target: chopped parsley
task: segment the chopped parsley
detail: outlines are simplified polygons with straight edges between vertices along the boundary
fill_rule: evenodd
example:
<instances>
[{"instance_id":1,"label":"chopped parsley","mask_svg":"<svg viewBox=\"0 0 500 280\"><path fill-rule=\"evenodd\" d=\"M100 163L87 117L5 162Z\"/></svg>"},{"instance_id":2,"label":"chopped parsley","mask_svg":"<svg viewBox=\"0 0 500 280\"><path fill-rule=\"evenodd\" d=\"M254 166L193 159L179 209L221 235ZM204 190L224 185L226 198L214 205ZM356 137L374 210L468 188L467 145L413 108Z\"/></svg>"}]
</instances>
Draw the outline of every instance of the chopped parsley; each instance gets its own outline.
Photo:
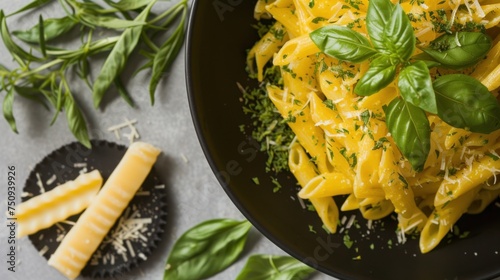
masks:
<instances>
[{"instance_id":1,"label":"chopped parsley","mask_svg":"<svg viewBox=\"0 0 500 280\"><path fill-rule=\"evenodd\" d=\"M260 182L258 177L254 177L253 179L252 177L252 181L255 183L253 184L260 185Z\"/></svg>"},{"instance_id":2,"label":"chopped parsley","mask_svg":"<svg viewBox=\"0 0 500 280\"><path fill-rule=\"evenodd\" d=\"M349 249L351 248L354 243L350 238L351 237L347 234L346 233L343 237L343 242L345 246Z\"/></svg>"},{"instance_id":3,"label":"chopped parsley","mask_svg":"<svg viewBox=\"0 0 500 280\"><path fill-rule=\"evenodd\" d=\"M251 136L259 142L260 146L260 151L267 153L266 172L273 172L277 173L289 170L288 165L288 149L295 136L290 128L276 109L269 97L266 91L265 84L270 83L277 85L283 85L279 67L267 67L264 73L264 83L259 87L251 89L242 89L242 105L244 113L250 116L252 123L245 128L250 130Z\"/></svg>"}]
</instances>

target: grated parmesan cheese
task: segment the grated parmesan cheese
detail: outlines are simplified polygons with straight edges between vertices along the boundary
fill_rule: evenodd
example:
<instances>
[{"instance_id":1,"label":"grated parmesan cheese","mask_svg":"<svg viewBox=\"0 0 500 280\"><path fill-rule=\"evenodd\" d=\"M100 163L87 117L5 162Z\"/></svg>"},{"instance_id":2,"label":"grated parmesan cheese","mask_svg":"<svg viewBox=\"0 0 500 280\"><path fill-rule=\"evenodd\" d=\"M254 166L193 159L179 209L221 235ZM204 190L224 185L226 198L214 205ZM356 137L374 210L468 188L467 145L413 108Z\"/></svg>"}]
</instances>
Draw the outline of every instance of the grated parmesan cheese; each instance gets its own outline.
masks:
<instances>
[{"instance_id":1,"label":"grated parmesan cheese","mask_svg":"<svg viewBox=\"0 0 500 280\"><path fill-rule=\"evenodd\" d=\"M55 174L54 174L46 181L46 185L51 185L57 178Z\"/></svg>"},{"instance_id":2,"label":"grated parmesan cheese","mask_svg":"<svg viewBox=\"0 0 500 280\"><path fill-rule=\"evenodd\" d=\"M136 140L140 138L140 136L135 126L136 122L137 124L137 119L129 120L129 119L125 117L125 121L123 123L109 127L107 131L113 132L118 140L120 140L121 139L120 132L123 128L129 128L130 133L126 133L122 135L127 138L129 140L130 144L134 142L134 140Z\"/></svg>"},{"instance_id":3,"label":"grated parmesan cheese","mask_svg":"<svg viewBox=\"0 0 500 280\"><path fill-rule=\"evenodd\" d=\"M39 251L39 255L42 256L46 253L49 249L47 245L46 245Z\"/></svg>"},{"instance_id":4,"label":"grated parmesan cheese","mask_svg":"<svg viewBox=\"0 0 500 280\"><path fill-rule=\"evenodd\" d=\"M40 189L40 193L45 193L45 189L39 173L34 174L36 175L37 181L37 185Z\"/></svg>"}]
</instances>

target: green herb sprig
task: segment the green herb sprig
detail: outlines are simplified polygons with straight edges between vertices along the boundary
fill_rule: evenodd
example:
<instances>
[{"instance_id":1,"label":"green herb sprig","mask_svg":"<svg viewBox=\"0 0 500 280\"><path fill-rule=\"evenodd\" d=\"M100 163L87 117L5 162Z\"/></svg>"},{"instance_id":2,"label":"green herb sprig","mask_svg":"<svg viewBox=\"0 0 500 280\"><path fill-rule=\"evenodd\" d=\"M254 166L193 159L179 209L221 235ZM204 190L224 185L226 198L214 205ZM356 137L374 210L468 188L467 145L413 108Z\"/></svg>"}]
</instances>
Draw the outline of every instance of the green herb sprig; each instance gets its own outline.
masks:
<instances>
[{"instance_id":1,"label":"green herb sprig","mask_svg":"<svg viewBox=\"0 0 500 280\"><path fill-rule=\"evenodd\" d=\"M188 6L187 0L181 0L163 13L156 15L150 12L158 0L121 0L117 2L110 0L104 0L106 6L83 0L57 0L66 13L65 17L43 19L41 15L37 24L26 30L10 31L7 25L7 18L30 10L40 8L54 0L35 0L20 9L8 15L0 9L0 37L13 59L18 64L17 68L11 70L0 64L0 92L5 92L3 99L3 115L13 131L18 133L13 107L15 97L20 96L38 102L47 108L55 108L52 124L61 111L65 112L69 129L80 142L90 148L90 143L86 120L75 99L76 93L71 90L69 78L70 73L75 73L91 88L94 107L99 108L110 87L115 86L120 96L133 107L133 100L120 80L120 75L126 67L133 67L128 62L133 54L137 51L146 57L146 63L134 73L147 69L152 73L149 88L151 104L154 104L154 96L160 80L169 67L173 63L183 44L184 40ZM58 48L50 44L55 40L64 43L65 35L78 28L81 35L81 46L75 49ZM106 59L96 78L92 82L90 71L94 56L105 53ZM104 38L97 38L96 34L105 29L117 35ZM29 47L24 47L17 43L14 36Z\"/></svg>"},{"instance_id":2,"label":"green herb sprig","mask_svg":"<svg viewBox=\"0 0 500 280\"><path fill-rule=\"evenodd\" d=\"M363 77L359 80L354 89L355 93L362 96L368 96L376 93L390 84L398 77L398 86L401 94L384 108L388 128L398 147L417 172L422 170L429 154L431 129L426 113L436 114L445 122L454 127L461 128L480 133L490 133L500 128L500 105L487 88L475 79L463 74L453 74L440 76L433 81L428 68L437 67L460 69L472 66L484 58L491 47L491 40L486 34L478 32L458 32L442 35L429 44L420 55L413 56L416 48L416 40L410 20L399 4L395 5L388 0L375 0L369 2L366 21L369 39L348 27L331 25L320 28L309 34L312 40L322 52L337 59L354 63L370 60L369 68Z\"/></svg>"}]
</instances>

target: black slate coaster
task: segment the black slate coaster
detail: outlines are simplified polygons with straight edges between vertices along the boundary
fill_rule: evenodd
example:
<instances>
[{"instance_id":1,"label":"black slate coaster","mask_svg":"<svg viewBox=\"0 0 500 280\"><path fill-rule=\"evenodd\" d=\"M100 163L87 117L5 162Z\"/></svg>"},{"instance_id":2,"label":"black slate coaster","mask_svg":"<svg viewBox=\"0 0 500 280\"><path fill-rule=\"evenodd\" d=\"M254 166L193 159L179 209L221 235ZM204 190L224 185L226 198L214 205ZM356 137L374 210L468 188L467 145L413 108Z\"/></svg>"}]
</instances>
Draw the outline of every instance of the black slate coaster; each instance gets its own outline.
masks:
<instances>
[{"instance_id":1,"label":"black slate coaster","mask_svg":"<svg viewBox=\"0 0 500 280\"><path fill-rule=\"evenodd\" d=\"M154 167L141 187L96 251L81 273L82 276L91 277L115 277L126 273L147 259L158 245L164 232L167 214L166 193L165 187L159 180ZM78 142L73 142L54 151L47 156L34 167L25 184L22 201L26 201L31 197L52 189L61 184L77 178L81 172L89 172L95 169L99 170L105 182L124 155L127 147L106 141L92 140L92 149L88 149ZM64 234L68 232L81 214L78 214L29 236L32 243L43 256L48 260L62 240Z\"/></svg>"}]
</instances>

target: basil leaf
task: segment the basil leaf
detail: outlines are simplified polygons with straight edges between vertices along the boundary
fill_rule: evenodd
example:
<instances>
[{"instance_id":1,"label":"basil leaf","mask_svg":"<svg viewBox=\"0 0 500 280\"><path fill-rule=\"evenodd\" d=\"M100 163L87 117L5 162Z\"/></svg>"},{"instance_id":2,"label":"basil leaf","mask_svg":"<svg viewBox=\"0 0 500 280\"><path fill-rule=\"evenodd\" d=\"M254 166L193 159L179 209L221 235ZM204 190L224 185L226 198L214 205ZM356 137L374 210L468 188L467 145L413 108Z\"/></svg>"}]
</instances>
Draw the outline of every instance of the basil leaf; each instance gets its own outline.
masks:
<instances>
[{"instance_id":1,"label":"basil leaf","mask_svg":"<svg viewBox=\"0 0 500 280\"><path fill-rule=\"evenodd\" d=\"M469 76L461 74L452 74L438 77L433 84L437 102L438 110L438 114L441 119L452 126L459 128L468 129L473 132L482 133L490 133L500 128L500 106L497 99L491 94L485 86L475 79Z\"/></svg>"},{"instance_id":2,"label":"basil leaf","mask_svg":"<svg viewBox=\"0 0 500 280\"><path fill-rule=\"evenodd\" d=\"M369 68L365 74L358 82L354 90L356 94L364 96L368 96L373 94L384 88L392 82L395 78L397 66L392 63L390 58L385 56L379 56L378 58L374 59L371 63Z\"/></svg>"},{"instance_id":3,"label":"basil leaf","mask_svg":"<svg viewBox=\"0 0 500 280\"><path fill-rule=\"evenodd\" d=\"M318 47L322 52L337 59L357 63L361 62L375 55L377 52L371 45L367 38L355 31L347 27L334 25L330 25L318 29L310 33L310 38Z\"/></svg>"},{"instance_id":4,"label":"basil leaf","mask_svg":"<svg viewBox=\"0 0 500 280\"><path fill-rule=\"evenodd\" d=\"M429 70L425 62L421 61L418 61L402 69L399 76L398 85L400 93L404 100L426 111L434 114L438 113L435 94L433 89L432 82Z\"/></svg>"},{"instance_id":5,"label":"basil leaf","mask_svg":"<svg viewBox=\"0 0 500 280\"><path fill-rule=\"evenodd\" d=\"M370 39L375 48L380 49L383 51L385 39L385 31L386 27L389 23L392 14L395 8L395 4L392 4L390 0L380 0L376 1L370 1L368 7L366 18L366 25Z\"/></svg>"},{"instance_id":6,"label":"basil leaf","mask_svg":"<svg viewBox=\"0 0 500 280\"><path fill-rule=\"evenodd\" d=\"M7 121L11 128L13 132L18 133L17 126L13 113L14 93L14 89L10 88L4 98L3 103L3 114L6 121Z\"/></svg>"},{"instance_id":7,"label":"basil leaf","mask_svg":"<svg viewBox=\"0 0 500 280\"><path fill-rule=\"evenodd\" d=\"M60 18L52 18L44 20L43 23L44 35L45 41L49 41L69 32L74 26L78 23L68 16ZM40 35L39 32L40 28L38 24L27 30L22 31L16 30L11 33L21 40L28 43L38 43Z\"/></svg>"},{"instance_id":8,"label":"basil leaf","mask_svg":"<svg viewBox=\"0 0 500 280\"><path fill-rule=\"evenodd\" d=\"M490 37L482 33L476 32L458 32L454 34L444 34L431 42L428 48L424 48L423 51L445 67L454 68L460 68L472 66L484 58L490 49L492 43Z\"/></svg>"},{"instance_id":9,"label":"basil leaf","mask_svg":"<svg viewBox=\"0 0 500 280\"><path fill-rule=\"evenodd\" d=\"M93 99L95 108L99 107L101 101L105 93L109 87L114 81L117 76L121 73L126 63L128 58L135 48L138 42L144 26L140 25L141 26L131 27L124 31L108 56L100 72L93 85ZM134 19L138 22L144 22L147 18L152 7L157 0L154 0Z\"/></svg>"},{"instance_id":10,"label":"basil leaf","mask_svg":"<svg viewBox=\"0 0 500 280\"><path fill-rule=\"evenodd\" d=\"M243 269L237 277L236 280L299 280L308 278L315 270L294 258L289 256L256 255L249 258Z\"/></svg>"},{"instance_id":11,"label":"basil leaf","mask_svg":"<svg viewBox=\"0 0 500 280\"><path fill-rule=\"evenodd\" d=\"M251 224L247 221L238 221L226 219L217 219L206 221L188 230L176 241L168 258L167 265L164 276L164 280L193 280L207 278L223 270L233 263L241 253L244 247Z\"/></svg>"},{"instance_id":12,"label":"basil leaf","mask_svg":"<svg viewBox=\"0 0 500 280\"><path fill-rule=\"evenodd\" d=\"M424 111L400 98L395 98L387 107L383 108L386 115L386 122L389 130L394 140L401 152L409 161L415 171L422 171L428 155L430 150L430 135L431 131L429 122Z\"/></svg>"},{"instance_id":13,"label":"basil leaf","mask_svg":"<svg viewBox=\"0 0 500 280\"><path fill-rule=\"evenodd\" d=\"M65 102L64 106L69 129L80 143L82 143L86 147L90 149L91 145L85 120L81 112L70 93L65 96Z\"/></svg>"},{"instance_id":14,"label":"basil leaf","mask_svg":"<svg viewBox=\"0 0 500 280\"><path fill-rule=\"evenodd\" d=\"M396 55L402 63L410 58L414 51L416 41L411 23L408 17L400 5L394 5L388 0L380 0L378 1L371 1L370 0L366 18L368 33L372 43L376 50L387 55Z\"/></svg>"}]
</instances>

